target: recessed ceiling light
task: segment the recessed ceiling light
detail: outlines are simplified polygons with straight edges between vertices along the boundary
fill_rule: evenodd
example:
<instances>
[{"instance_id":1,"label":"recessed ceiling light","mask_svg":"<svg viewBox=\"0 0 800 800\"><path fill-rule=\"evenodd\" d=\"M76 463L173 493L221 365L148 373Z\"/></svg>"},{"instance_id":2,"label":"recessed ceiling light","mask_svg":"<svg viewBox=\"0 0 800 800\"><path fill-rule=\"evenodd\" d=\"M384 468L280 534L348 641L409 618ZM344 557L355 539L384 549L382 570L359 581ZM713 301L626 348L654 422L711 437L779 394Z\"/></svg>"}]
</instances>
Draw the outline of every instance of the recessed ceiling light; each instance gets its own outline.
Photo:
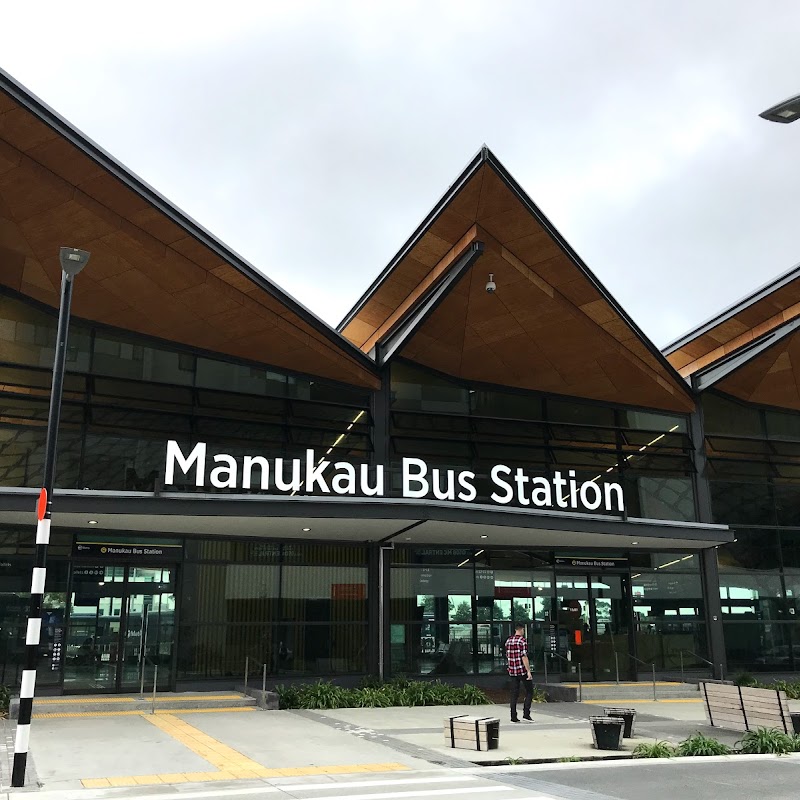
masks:
<instances>
[{"instance_id":1,"label":"recessed ceiling light","mask_svg":"<svg viewBox=\"0 0 800 800\"><path fill-rule=\"evenodd\" d=\"M485 539L489 537L487 536L489 535L483 534L479 537L482 539Z\"/></svg>"},{"instance_id":2,"label":"recessed ceiling light","mask_svg":"<svg viewBox=\"0 0 800 800\"><path fill-rule=\"evenodd\" d=\"M91 525L97 525L99 521L95 520L88 520L88 524Z\"/></svg>"},{"instance_id":3,"label":"recessed ceiling light","mask_svg":"<svg viewBox=\"0 0 800 800\"><path fill-rule=\"evenodd\" d=\"M411 537L405 537L406 542L407 541L410 541L411 539Z\"/></svg>"},{"instance_id":4,"label":"recessed ceiling light","mask_svg":"<svg viewBox=\"0 0 800 800\"><path fill-rule=\"evenodd\" d=\"M309 532L311 529L307 527L305 527L301 530L304 532Z\"/></svg>"},{"instance_id":5,"label":"recessed ceiling light","mask_svg":"<svg viewBox=\"0 0 800 800\"><path fill-rule=\"evenodd\" d=\"M631 544L633 545L637 545L640 543L637 541L632 541Z\"/></svg>"}]
</instances>

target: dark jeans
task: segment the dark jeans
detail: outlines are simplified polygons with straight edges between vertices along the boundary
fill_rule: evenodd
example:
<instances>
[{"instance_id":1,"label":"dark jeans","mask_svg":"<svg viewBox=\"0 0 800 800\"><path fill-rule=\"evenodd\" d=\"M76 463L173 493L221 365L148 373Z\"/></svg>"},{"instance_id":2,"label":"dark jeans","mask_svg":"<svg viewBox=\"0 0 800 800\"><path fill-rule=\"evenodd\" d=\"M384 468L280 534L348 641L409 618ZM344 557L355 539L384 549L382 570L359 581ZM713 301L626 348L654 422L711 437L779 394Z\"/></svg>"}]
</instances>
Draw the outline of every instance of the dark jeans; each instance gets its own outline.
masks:
<instances>
[{"instance_id":1,"label":"dark jeans","mask_svg":"<svg viewBox=\"0 0 800 800\"><path fill-rule=\"evenodd\" d=\"M524 687L525 695L523 703L523 717L530 717L533 688L533 683L524 676L514 676L510 676L511 684L511 696L510 700L511 720L517 719L517 706L521 684Z\"/></svg>"}]
</instances>

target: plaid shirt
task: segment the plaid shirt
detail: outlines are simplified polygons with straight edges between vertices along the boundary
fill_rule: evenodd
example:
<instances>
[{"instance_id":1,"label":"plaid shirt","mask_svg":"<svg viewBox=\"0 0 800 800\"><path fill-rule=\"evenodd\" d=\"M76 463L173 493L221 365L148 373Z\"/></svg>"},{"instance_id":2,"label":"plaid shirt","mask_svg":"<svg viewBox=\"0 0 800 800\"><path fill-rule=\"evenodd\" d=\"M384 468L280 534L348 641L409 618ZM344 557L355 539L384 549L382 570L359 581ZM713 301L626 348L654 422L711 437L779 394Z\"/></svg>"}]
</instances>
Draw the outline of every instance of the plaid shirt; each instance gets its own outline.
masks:
<instances>
[{"instance_id":1,"label":"plaid shirt","mask_svg":"<svg viewBox=\"0 0 800 800\"><path fill-rule=\"evenodd\" d=\"M523 662L523 656L527 656L528 652L528 644L525 638L519 634L514 634L506 641L505 646L508 665L508 673L512 676L525 676L528 672Z\"/></svg>"}]
</instances>

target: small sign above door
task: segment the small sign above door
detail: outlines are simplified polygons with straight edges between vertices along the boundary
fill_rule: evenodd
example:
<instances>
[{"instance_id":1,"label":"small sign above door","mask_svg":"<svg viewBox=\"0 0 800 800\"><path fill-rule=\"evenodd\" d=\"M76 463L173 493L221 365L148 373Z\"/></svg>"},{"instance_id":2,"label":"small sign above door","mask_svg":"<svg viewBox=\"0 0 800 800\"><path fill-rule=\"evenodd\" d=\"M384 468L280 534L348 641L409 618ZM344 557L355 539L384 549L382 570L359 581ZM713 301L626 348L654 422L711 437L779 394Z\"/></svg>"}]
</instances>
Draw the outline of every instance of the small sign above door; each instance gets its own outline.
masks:
<instances>
[{"instance_id":1,"label":"small sign above door","mask_svg":"<svg viewBox=\"0 0 800 800\"><path fill-rule=\"evenodd\" d=\"M173 563L182 560L182 544L108 542L88 541L76 540L73 547L73 556L103 560L113 560L167 562Z\"/></svg>"},{"instance_id":2,"label":"small sign above door","mask_svg":"<svg viewBox=\"0 0 800 800\"><path fill-rule=\"evenodd\" d=\"M595 569L626 568L630 565L628 558L622 557L555 557L555 567L566 567L576 569Z\"/></svg>"}]
</instances>

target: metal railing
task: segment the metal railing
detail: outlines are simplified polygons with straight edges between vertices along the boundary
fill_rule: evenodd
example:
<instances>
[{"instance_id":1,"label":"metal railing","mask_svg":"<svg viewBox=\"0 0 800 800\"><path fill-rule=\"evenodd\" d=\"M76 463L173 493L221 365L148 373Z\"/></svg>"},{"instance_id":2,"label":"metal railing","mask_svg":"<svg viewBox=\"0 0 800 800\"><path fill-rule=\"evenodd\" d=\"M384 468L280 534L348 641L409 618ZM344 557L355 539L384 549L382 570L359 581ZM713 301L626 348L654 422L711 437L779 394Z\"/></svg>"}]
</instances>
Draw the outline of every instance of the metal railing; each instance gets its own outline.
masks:
<instances>
[{"instance_id":1,"label":"metal railing","mask_svg":"<svg viewBox=\"0 0 800 800\"><path fill-rule=\"evenodd\" d=\"M155 715L157 689L158 671L158 664L147 656L144 652L140 660L140 699L144 701L144 689L146 665L149 663L153 666L154 670L153 684L151 704L151 714Z\"/></svg>"},{"instance_id":2,"label":"metal railing","mask_svg":"<svg viewBox=\"0 0 800 800\"><path fill-rule=\"evenodd\" d=\"M704 663L710 667L712 680L715 676L715 669L717 665L693 652L693 651L681 649L679 652L680 662L681 682L685 684L684 673L684 653L685 653ZM723 665L719 663L720 673L720 679L724 679L724 672Z\"/></svg>"},{"instance_id":3,"label":"metal railing","mask_svg":"<svg viewBox=\"0 0 800 800\"><path fill-rule=\"evenodd\" d=\"M570 659L565 657L554 651L549 651L545 649L542 651L543 657L545 684L548 684L548 670L547 659L549 655L557 658L568 664L574 663ZM578 702L582 702L582 671L580 662L577 662L577 667L579 691L579 697Z\"/></svg>"},{"instance_id":4,"label":"metal railing","mask_svg":"<svg viewBox=\"0 0 800 800\"><path fill-rule=\"evenodd\" d=\"M628 657L636 662L646 666L652 666L652 672L653 698L654 702L658 700L657 696L656 681L656 668L655 661L649 662L644 661L629 653Z\"/></svg>"},{"instance_id":5,"label":"metal railing","mask_svg":"<svg viewBox=\"0 0 800 800\"><path fill-rule=\"evenodd\" d=\"M248 685L250 670L250 664L252 660L254 665L260 665L262 668L262 685L261 689L262 693L262 701L266 692L267 670L268 666L267 662L261 662L260 660L246 656L245 660L244 679L243 694L247 695Z\"/></svg>"}]
</instances>

